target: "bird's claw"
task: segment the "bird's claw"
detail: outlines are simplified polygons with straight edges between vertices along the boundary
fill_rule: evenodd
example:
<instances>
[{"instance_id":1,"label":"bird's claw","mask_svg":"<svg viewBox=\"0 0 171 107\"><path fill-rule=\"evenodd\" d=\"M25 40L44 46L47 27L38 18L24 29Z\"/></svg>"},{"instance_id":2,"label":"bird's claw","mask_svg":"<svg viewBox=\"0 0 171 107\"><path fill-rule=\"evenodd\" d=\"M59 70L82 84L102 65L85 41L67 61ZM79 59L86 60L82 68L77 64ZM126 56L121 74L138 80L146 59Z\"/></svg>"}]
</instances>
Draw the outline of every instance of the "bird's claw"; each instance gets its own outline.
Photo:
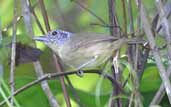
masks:
<instances>
[{"instance_id":1,"label":"bird's claw","mask_svg":"<svg viewBox=\"0 0 171 107\"><path fill-rule=\"evenodd\" d=\"M84 73L83 70L78 70L76 74L80 77L83 77Z\"/></svg>"}]
</instances>

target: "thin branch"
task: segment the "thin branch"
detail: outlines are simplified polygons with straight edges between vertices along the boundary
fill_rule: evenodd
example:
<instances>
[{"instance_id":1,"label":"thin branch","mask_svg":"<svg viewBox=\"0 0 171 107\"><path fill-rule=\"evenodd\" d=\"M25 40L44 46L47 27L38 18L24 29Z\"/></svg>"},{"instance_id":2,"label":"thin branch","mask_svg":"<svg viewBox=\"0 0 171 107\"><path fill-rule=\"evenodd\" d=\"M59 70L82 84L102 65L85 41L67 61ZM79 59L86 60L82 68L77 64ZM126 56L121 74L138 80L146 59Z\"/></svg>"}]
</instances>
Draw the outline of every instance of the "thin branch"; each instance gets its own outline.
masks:
<instances>
[{"instance_id":1,"label":"thin branch","mask_svg":"<svg viewBox=\"0 0 171 107\"><path fill-rule=\"evenodd\" d=\"M31 19L31 14L29 8L29 3L28 5L26 0L22 0L22 12L24 19L25 25L27 32L31 38L33 35L33 33ZM58 107L59 105L52 93L49 86L48 85L47 81L42 81L41 84L41 86L46 95L47 96L51 106L54 107ZM43 76L43 70L41 65L39 61L35 61L37 62L33 62L36 73L38 78L42 76Z\"/></svg>"},{"instance_id":2,"label":"thin branch","mask_svg":"<svg viewBox=\"0 0 171 107\"><path fill-rule=\"evenodd\" d=\"M13 22L10 22L5 28L4 27L2 31L5 32L9 30L9 27L10 29L13 25ZM22 16L17 16L17 24L22 18Z\"/></svg>"},{"instance_id":3,"label":"thin branch","mask_svg":"<svg viewBox=\"0 0 171 107\"><path fill-rule=\"evenodd\" d=\"M108 0L108 7L109 11L108 9L109 13L109 25L112 26L119 26L118 19L116 14L115 5L114 7L115 1L116 0ZM110 34L113 36L117 36L114 34L119 34L120 33L120 29L118 30L119 29L110 28Z\"/></svg>"},{"instance_id":4,"label":"thin branch","mask_svg":"<svg viewBox=\"0 0 171 107\"><path fill-rule=\"evenodd\" d=\"M132 4L131 0L128 0L128 15L130 22L130 26L129 27L131 36L134 37L134 20L133 22L134 18L133 20L132 8ZM133 65L135 65L134 62L136 63L134 59L136 57L135 50L136 52L135 47L135 45L130 45L132 46L128 46L128 51L127 49L128 53L128 62Z\"/></svg>"},{"instance_id":5,"label":"thin branch","mask_svg":"<svg viewBox=\"0 0 171 107\"><path fill-rule=\"evenodd\" d=\"M116 11L115 8L115 0L108 0L108 5L109 21L109 25L112 26L119 26L119 24ZM118 88L114 87L113 88L110 99L109 100L109 107L118 106L116 107L121 107L122 105L121 101L118 97L118 99L113 99L113 97L119 95L120 92L119 92ZM120 81L120 74L118 66L115 66L113 67L116 69L112 69L112 75L114 79L115 77L117 81ZM118 36L115 34L120 34L120 28L119 30L115 28L110 28L110 35L114 36ZM113 59L117 59L114 61L114 60L112 61L117 63L115 64L117 65L119 53L118 51L114 51L117 53L118 53ZM112 86L114 86L113 84Z\"/></svg>"},{"instance_id":6,"label":"thin branch","mask_svg":"<svg viewBox=\"0 0 171 107\"><path fill-rule=\"evenodd\" d=\"M161 24L163 29L162 29L164 34L167 47L166 50L167 48L167 54L168 66L167 73L170 77L171 71L171 62L170 64L171 60L171 47L170 42L171 44L171 39L169 29L169 23L167 19L165 11L163 6L162 1L158 1L156 4L158 8L158 13L159 11L162 22ZM150 103L151 105L156 104L158 104L162 99L165 93L164 91L164 87L163 83L162 83L159 89L155 95L151 103Z\"/></svg>"},{"instance_id":7,"label":"thin branch","mask_svg":"<svg viewBox=\"0 0 171 107\"><path fill-rule=\"evenodd\" d=\"M122 4L123 14L123 33L126 34L127 34L127 21L126 8L125 2L127 1L123 0L122 0Z\"/></svg>"},{"instance_id":8,"label":"thin branch","mask_svg":"<svg viewBox=\"0 0 171 107\"><path fill-rule=\"evenodd\" d=\"M50 27L48 19L47 12L45 8L45 6L43 0L39 0L39 5L40 3L42 13L46 28L47 31L50 31ZM64 77L60 77L60 80L64 95L64 96L66 103L67 107L71 107L71 103L69 97L65 84L64 79ZM58 58L57 58L55 53L53 51L53 57L55 65L56 71L61 72L62 72L62 68L59 61L58 62Z\"/></svg>"},{"instance_id":9,"label":"thin branch","mask_svg":"<svg viewBox=\"0 0 171 107\"><path fill-rule=\"evenodd\" d=\"M102 24L106 25L106 24L104 20L98 16L92 11L84 5L82 4L84 3L82 3L77 0L73 0L73 2L74 2L79 6L87 11L99 20Z\"/></svg>"},{"instance_id":10,"label":"thin branch","mask_svg":"<svg viewBox=\"0 0 171 107\"><path fill-rule=\"evenodd\" d=\"M164 84L166 91L167 94L169 98L169 102L171 103L171 88L170 81L168 77L165 69L162 63L159 53L158 49L156 47L153 34L151 30L151 28L146 15L143 5L141 7L141 17L143 20L142 19L144 30L147 36L147 38L149 42L150 47L156 62L158 68L160 72L159 71L162 81Z\"/></svg>"},{"instance_id":11,"label":"thin branch","mask_svg":"<svg viewBox=\"0 0 171 107\"><path fill-rule=\"evenodd\" d=\"M51 73L45 74L37 79L38 80L35 80L27 84L16 90L13 94L13 96L15 96L27 89L43 81L48 80L59 77L69 75L77 74L78 71L67 71L65 72L55 73ZM92 73L102 75L110 81L112 82L110 83L117 85L115 86L119 88L121 92L125 93L120 84L118 84L116 80L111 76L108 74L104 74L98 70L86 70L82 72L87 73ZM0 106L1 106L6 103L4 102L6 101L1 101L3 102L0 102ZM11 96L9 96L8 99L11 99Z\"/></svg>"},{"instance_id":12,"label":"thin branch","mask_svg":"<svg viewBox=\"0 0 171 107\"><path fill-rule=\"evenodd\" d=\"M83 107L83 104L82 104L78 95L75 89L68 76L66 74L65 78L70 88L76 102L79 106L79 107Z\"/></svg>"},{"instance_id":13,"label":"thin branch","mask_svg":"<svg viewBox=\"0 0 171 107\"><path fill-rule=\"evenodd\" d=\"M140 83L139 79L140 80L137 74L138 74L138 67L139 61L141 61L139 57L140 57L141 54L140 53L139 44L137 44L129 46L128 51L128 61L133 65L133 69L131 77L132 77L133 88L132 93L134 97L132 97L134 101L134 106L137 107L137 106L142 107L142 103L141 99L139 95L140 91L139 93L139 81ZM128 13L130 21L130 32L132 37L136 36L135 35L134 24L133 12L132 7L132 0L128 0Z\"/></svg>"},{"instance_id":14,"label":"thin branch","mask_svg":"<svg viewBox=\"0 0 171 107\"><path fill-rule=\"evenodd\" d=\"M47 13L43 0L39 0L39 3L41 8L42 14L44 19L45 25L47 32L50 31L50 27L48 19Z\"/></svg>"},{"instance_id":15,"label":"thin branch","mask_svg":"<svg viewBox=\"0 0 171 107\"><path fill-rule=\"evenodd\" d=\"M29 0L28 0L29 2L29 8L34 17L36 22L38 26L38 27L43 34L45 34L45 31L44 31L42 26L35 12L34 8L35 7L31 5L31 1Z\"/></svg>"},{"instance_id":16,"label":"thin branch","mask_svg":"<svg viewBox=\"0 0 171 107\"><path fill-rule=\"evenodd\" d=\"M128 52L128 58L129 64L130 62L133 66L134 65L134 69L138 67L135 67L136 63L137 65L137 62L135 62L136 56L137 58L136 49L135 45L131 45L130 47L129 45ZM130 27L129 25L130 31L130 33L133 38L134 36L134 31L135 33L134 28L134 22L132 10L132 1L130 0L128 0L128 15L130 22Z\"/></svg>"},{"instance_id":17,"label":"thin branch","mask_svg":"<svg viewBox=\"0 0 171 107\"><path fill-rule=\"evenodd\" d=\"M160 88L158 90L150 103L150 105L156 105L160 103L165 94L165 88L163 82L160 86ZM169 68L167 69L167 73L170 77L171 73L171 66L169 66Z\"/></svg>"},{"instance_id":18,"label":"thin branch","mask_svg":"<svg viewBox=\"0 0 171 107\"><path fill-rule=\"evenodd\" d=\"M141 0L136 0L134 1L136 2L137 1L136 5L137 4L138 11L137 22L137 33L140 34L141 34L141 15L140 17L141 13L140 15L141 4Z\"/></svg>"},{"instance_id":19,"label":"thin branch","mask_svg":"<svg viewBox=\"0 0 171 107\"><path fill-rule=\"evenodd\" d=\"M3 37L2 34L2 22L0 17L0 45L1 45ZM3 68L3 63L2 65L0 60L0 78L3 78L4 71ZM1 86L1 81L0 83L0 88Z\"/></svg>"},{"instance_id":20,"label":"thin branch","mask_svg":"<svg viewBox=\"0 0 171 107\"><path fill-rule=\"evenodd\" d=\"M67 89L64 81L64 77L62 76L58 79L60 79L62 88L63 90L64 96L67 106L67 107L71 107L71 105L68 92L67 93ZM62 69L61 64L60 66L59 58L57 58L55 53L53 53L54 63L55 63L55 67L58 73L59 71L59 73L63 72Z\"/></svg>"},{"instance_id":21,"label":"thin branch","mask_svg":"<svg viewBox=\"0 0 171 107\"><path fill-rule=\"evenodd\" d=\"M90 25L95 26L105 27L106 29L106 27L109 28L120 28L118 29L122 30L120 26L108 25L101 24L97 23L90 23Z\"/></svg>"},{"instance_id":22,"label":"thin branch","mask_svg":"<svg viewBox=\"0 0 171 107\"><path fill-rule=\"evenodd\" d=\"M162 23L161 24L163 29L162 29L164 34L167 47L166 50L167 48L167 53L168 59L167 57L168 61L168 64L171 60L171 47L170 42L171 44L171 39L169 30L169 26L170 24L166 16L165 10L164 9L163 4L161 0L159 0L157 4L158 4L157 7L158 5L158 10L160 14L161 20L162 18Z\"/></svg>"},{"instance_id":23,"label":"thin branch","mask_svg":"<svg viewBox=\"0 0 171 107\"><path fill-rule=\"evenodd\" d=\"M11 56L10 72L10 87L12 95L13 95L13 94L15 91L15 83L14 78L15 64L16 49L16 38L17 24L17 18L18 14L17 9L18 0L14 0L14 12L13 27L13 32L12 41ZM11 105L13 105L13 101L11 99Z\"/></svg>"},{"instance_id":24,"label":"thin branch","mask_svg":"<svg viewBox=\"0 0 171 107\"><path fill-rule=\"evenodd\" d=\"M59 13L60 17L58 17L57 20L59 18L58 23L58 25L61 27L59 28L65 29L71 29L74 27L71 28L71 26L69 26L67 20L65 20L65 17L61 10L60 6L58 2L60 1L58 0L53 1L55 2L56 8L56 13ZM83 106L80 101L80 99L75 89L73 84L68 76L67 75L65 77L67 84L68 82L68 86L69 86L71 91L73 95L73 97L78 105L78 106L82 107Z\"/></svg>"},{"instance_id":25,"label":"thin branch","mask_svg":"<svg viewBox=\"0 0 171 107\"><path fill-rule=\"evenodd\" d=\"M166 5L165 3L164 9L166 13L167 14L165 14L167 19L170 17L171 13L171 2L169 0ZM156 31L157 33L161 30L162 26L160 22L158 29L157 27ZM159 14L158 12L157 15Z\"/></svg>"},{"instance_id":26,"label":"thin branch","mask_svg":"<svg viewBox=\"0 0 171 107\"><path fill-rule=\"evenodd\" d=\"M128 13L130 20L130 32L133 37L134 35L134 22L132 10L132 4L131 0L128 0Z\"/></svg>"},{"instance_id":27,"label":"thin branch","mask_svg":"<svg viewBox=\"0 0 171 107\"><path fill-rule=\"evenodd\" d=\"M137 55L135 61L138 62L134 64L134 67L136 67L137 71L138 74L137 74L139 78L139 80L141 80L143 72L144 72L145 66L147 62L148 54L149 56L150 49L139 50L138 52L137 47L136 45L136 49L137 51L136 52L140 54L138 55L139 54L135 54ZM141 19L141 15L140 11L141 7L141 0L135 0L135 1L137 5L138 10L137 23L137 36L140 37L142 31L141 30L142 23ZM144 50L144 55L143 53Z\"/></svg>"}]
</instances>

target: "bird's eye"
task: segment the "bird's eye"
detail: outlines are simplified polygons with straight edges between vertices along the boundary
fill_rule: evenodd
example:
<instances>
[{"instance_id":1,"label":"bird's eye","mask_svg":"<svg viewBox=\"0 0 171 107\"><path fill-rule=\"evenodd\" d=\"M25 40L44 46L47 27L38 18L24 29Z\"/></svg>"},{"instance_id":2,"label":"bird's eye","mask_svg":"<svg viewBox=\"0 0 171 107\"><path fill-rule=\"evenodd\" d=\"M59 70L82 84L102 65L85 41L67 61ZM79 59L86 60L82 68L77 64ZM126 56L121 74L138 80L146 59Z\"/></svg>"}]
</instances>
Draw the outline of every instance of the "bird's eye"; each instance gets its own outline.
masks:
<instances>
[{"instance_id":1,"label":"bird's eye","mask_svg":"<svg viewBox=\"0 0 171 107\"><path fill-rule=\"evenodd\" d=\"M52 34L54 37L57 33L57 31L53 31Z\"/></svg>"}]
</instances>

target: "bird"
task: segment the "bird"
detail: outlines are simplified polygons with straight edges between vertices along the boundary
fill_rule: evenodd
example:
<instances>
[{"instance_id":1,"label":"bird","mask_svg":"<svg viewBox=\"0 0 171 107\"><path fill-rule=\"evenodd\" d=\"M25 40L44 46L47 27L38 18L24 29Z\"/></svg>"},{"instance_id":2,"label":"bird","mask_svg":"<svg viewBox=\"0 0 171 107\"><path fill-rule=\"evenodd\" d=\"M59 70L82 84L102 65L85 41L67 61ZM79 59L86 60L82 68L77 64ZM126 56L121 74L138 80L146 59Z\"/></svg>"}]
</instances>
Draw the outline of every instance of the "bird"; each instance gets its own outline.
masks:
<instances>
[{"instance_id":1,"label":"bird","mask_svg":"<svg viewBox=\"0 0 171 107\"><path fill-rule=\"evenodd\" d=\"M91 68L100 66L106 62L113 54L114 51L120 49L124 44L131 43L137 43L137 41L141 43L143 42L141 40L133 39L122 38L111 36L107 34L90 32L86 32L74 33L58 29L57 30L53 30L48 32L47 34L40 36L33 36L32 38L33 40L42 42L50 48L52 49L52 51L56 53L62 61L67 67L79 70L85 68Z\"/></svg>"}]
</instances>

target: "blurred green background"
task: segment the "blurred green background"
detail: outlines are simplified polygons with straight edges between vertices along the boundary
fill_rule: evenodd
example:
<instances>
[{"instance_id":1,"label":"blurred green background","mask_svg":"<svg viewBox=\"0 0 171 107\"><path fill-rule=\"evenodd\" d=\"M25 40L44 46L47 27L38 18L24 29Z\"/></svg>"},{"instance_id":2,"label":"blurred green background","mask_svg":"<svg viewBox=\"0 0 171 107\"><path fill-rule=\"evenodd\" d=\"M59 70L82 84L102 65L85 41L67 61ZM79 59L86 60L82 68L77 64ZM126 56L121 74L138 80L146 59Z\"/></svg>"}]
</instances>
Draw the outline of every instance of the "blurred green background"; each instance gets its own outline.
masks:
<instances>
[{"instance_id":1,"label":"blurred green background","mask_svg":"<svg viewBox=\"0 0 171 107\"><path fill-rule=\"evenodd\" d=\"M109 28L100 26L90 25L93 23L99 24L100 22L98 19L84 9L69 0L44 0L47 11L51 29L61 29L73 32L87 32L85 31L94 32L101 32L109 34ZM99 80L101 79L100 76L93 74L85 74L83 78L81 78L75 75L69 76L81 100L81 103L86 107L102 107L107 106L112 87L109 81L105 79L100 83ZM159 87L161 82L159 74L155 64L153 60L149 60L145 70L144 74L140 83L140 90L142 97L144 105L146 107L152 99L155 93ZM17 100L22 107L38 107L36 106L44 107L48 107L49 103L47 99L40 86L41 85L35 85L16 96ZM13 10L13 0L0 0L0 19L3 37L3 43L6 44L10 43L11 39L12 32ZM32 64L28 63L29 64L22 64L16 67L15 73L16 87L19 88L27 83L36 79L34 68ZM108 17L108 0L84 0L84 4L98 16L100 17L107 23L109 22ZM51 50L41 43L37 42L37 47L43 51L40 59L43 69L45 73L50 72L54 72L55 70L52 57ZM1 45L0 52L0 63L2 63L4 68L4 79L8 85L10 68L9 63L9 49L5 48ZM61 86L58 79L54 80L48 80L53 93L62 107L66 107L65 102L61 88ZM22 17L17 24L17 40L25 44L30 44L33 42L28 37L25 27L24 22ZM149 14L149 18L153 18L155 14L156 10L153 0L144 0L143 2ZM120 25L123 25L123 19L121 5L122 7L121 0L116 0L116 9L118 14L118 18L120 22ZM39 4L35 5L35 11L45 31L45 28ZM132 1L133 12L134 18L134 23L135 31L137 26L137 9L134 1ZM32 16L34 35L42 35L33 17ZM73 107L78 106L74 100L73 95L69 87L68 90L71 98ZM19 17L22 13L21 8L21 0L19 0L18 7ZM168 103L166 97L162 102L163 107L168 107ZM100 88L100 103L98 100L97 92L97 88ZM38 0L31 0L32 5L36 4ZM127 19L128 23L127 29L129 33L129 19ZM128 73L123 73L123 77L127 77ZM128 90L131 85L132 84L128 84ZM124 72L129 72L125 68ZM100 84L100 87L96 84ZM1 101L2 99L1 95L0 97ZM126 103L127 99L124 99Z\"/></svg>"}]
</instances>

